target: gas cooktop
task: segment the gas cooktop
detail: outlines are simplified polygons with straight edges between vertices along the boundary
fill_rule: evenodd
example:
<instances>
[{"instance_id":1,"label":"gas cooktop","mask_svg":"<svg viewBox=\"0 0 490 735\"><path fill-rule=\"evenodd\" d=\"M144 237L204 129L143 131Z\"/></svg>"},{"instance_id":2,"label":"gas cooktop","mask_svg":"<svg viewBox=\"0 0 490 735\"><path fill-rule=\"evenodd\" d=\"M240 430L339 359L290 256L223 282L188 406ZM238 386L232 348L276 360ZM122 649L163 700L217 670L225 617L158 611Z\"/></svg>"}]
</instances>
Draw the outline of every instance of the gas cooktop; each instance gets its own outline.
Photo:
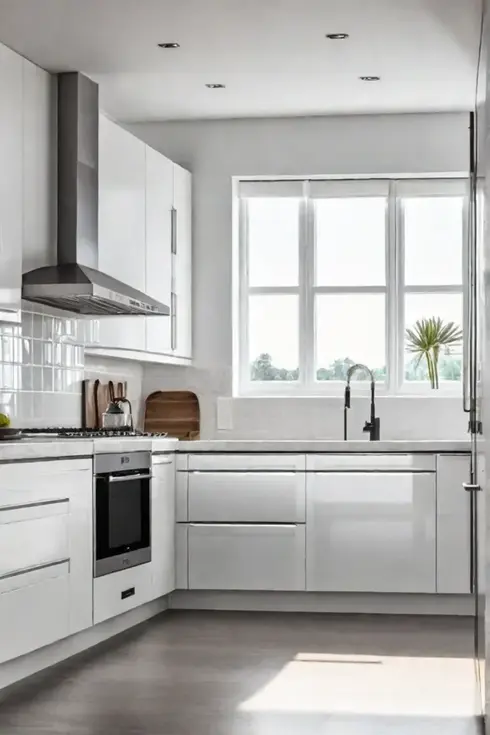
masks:
<instances>
[{"instance_id":1,"label":"gas cooktop","mask_svg":"<svg viewBox=\"0 0 490 735\"><path fill-rule=\"evenodd\" d=\"M46 435L57 436L63 438L81 438L85 439L102 438L142 438L146 437L151 438L164 438L169 435L166 433L157 433L137 431L133 431L125 429L116 429L112 430L102 429L76 428L56 427L49 427L45 428L25 428L21 430L22 436L33 436Z\"/></svg>"}]
</instances>

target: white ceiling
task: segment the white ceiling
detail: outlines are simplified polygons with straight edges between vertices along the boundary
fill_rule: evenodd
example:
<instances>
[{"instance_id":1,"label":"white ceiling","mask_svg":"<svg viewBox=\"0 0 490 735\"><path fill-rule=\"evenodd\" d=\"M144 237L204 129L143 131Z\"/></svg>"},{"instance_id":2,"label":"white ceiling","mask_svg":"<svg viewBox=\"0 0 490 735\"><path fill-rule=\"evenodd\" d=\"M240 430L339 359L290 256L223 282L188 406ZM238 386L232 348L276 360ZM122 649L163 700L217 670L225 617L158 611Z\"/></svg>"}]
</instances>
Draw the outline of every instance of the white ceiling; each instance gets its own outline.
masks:
<instances>
[{"instance_id":1,"label":"white ceiling","mask_svg":"<svg viewBox=\"0 0 490 735\"><path fill-rule=\"evenodd\" d=\"M480 23L481 0L0 0L0 40L50 71L81 70L101 84L101 106L115 118L128 121L224 117L466 110L473 106ZM326 41L326 32L348 32L351 37L345 41ZM182 47L176 50L159 50L157 42L178 41ZM362 83L359 75L380 75L381 83ZM225 90L209 90L205 83L226 83Z\"/></svg>"}]
</instances>

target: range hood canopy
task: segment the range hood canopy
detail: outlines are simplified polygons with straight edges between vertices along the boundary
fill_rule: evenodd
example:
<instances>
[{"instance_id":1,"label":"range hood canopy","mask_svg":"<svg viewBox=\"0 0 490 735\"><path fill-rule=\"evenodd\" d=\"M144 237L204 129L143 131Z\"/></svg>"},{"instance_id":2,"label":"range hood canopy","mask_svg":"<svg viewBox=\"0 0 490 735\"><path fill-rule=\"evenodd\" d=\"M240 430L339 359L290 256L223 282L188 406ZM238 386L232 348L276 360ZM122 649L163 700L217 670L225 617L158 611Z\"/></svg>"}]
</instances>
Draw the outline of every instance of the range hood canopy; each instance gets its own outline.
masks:
<instances>
[{"instance_id":1,"label":"range hood canopy","mask_svg":"<svg viewBox=\"0 0 490 735\"><path fill-rule=\"evenodd\" d=\"M58 265L39 268L24 274L22 294L24 299L78 314L98 316L111 315L170 315L168 306L98 270L98 195L99 121L98 84L78 73L65 73L58 76Z\"/></svg>"}]
</instances>

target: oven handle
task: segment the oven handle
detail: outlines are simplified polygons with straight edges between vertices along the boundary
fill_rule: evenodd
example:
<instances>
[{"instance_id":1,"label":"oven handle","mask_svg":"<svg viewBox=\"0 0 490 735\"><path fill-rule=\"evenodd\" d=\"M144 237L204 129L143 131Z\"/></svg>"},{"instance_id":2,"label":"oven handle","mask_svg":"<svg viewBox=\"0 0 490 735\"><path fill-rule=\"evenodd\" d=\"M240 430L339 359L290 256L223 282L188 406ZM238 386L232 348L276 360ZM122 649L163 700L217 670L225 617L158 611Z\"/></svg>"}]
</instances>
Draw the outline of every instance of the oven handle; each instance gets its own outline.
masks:
<instances>
[{"instance_id":1,"label":"oven handle","mask_svg":"<svg viewBox=\"0 0 490 735\"><path fill-rule=\"evenodd\" d=\"M116 482L122 482L132 480L141 480L152 479L152 474L134 474L130 475L109 475L107 480L111 483Z\"/></svg>"}]
</instances>

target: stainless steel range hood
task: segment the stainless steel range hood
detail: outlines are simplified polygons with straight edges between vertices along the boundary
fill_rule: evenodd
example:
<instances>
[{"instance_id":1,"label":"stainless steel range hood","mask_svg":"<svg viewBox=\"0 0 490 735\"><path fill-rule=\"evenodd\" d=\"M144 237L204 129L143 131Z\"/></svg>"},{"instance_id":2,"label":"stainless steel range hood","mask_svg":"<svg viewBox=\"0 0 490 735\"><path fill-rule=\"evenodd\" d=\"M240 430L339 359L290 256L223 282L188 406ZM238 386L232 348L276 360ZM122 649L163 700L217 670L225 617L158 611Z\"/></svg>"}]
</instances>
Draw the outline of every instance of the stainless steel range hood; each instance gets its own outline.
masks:
<instances>
[{"instance_id":1,"label":"stainless steel range hood","mask_svg":"<svg viewBox=\"0 0 490 735\"><path fill-rule=\"evenodd\" d=\"M99 123L98 85L80 73L65 73L58 76L58 264L36 269L24 274L22 294L24 299L79 314L99 316L108 315L170 315L169 307L133 288L97 270L98 262L98 134Z\"/></svg>"}]
</instances>

